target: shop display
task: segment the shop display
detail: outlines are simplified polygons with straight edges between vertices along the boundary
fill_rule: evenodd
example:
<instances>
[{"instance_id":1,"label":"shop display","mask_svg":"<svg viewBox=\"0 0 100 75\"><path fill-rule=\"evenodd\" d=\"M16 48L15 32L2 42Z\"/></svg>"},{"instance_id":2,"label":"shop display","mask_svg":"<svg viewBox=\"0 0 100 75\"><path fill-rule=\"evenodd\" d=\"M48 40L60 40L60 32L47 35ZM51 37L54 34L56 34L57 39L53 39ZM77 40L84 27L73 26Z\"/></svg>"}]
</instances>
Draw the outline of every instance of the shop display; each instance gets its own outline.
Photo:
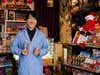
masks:
<instances>
[{"instance_id":1,"label":"shop display","mask_svg":"<svg viewBox=\"0 0 100 75\"><path fill-rule=\"evenodd\" d=\"M91 45L95 45L99 46L99 33L100 29L99 31L99 26L100 22L99 24L100 18L100 13L98 12L94 13L96 12L91 12L91 14L90 14L85 17L86 21L83 26L80 27L78 32L78 29L77 31L74 38L73 37L73 42L74 44L78 44L83 43L87 45L90 44ZM99 13L98 15L96 14ZM97 20L97 21L96 22L96 20Z\"/></svg>"},{"instance_id":2,"label":"shop display","mask_svg":"<svg viewBox=\"0 0 100 75\"><path fill-rule=\"evenodd\" d=\"M0 54L0 75L13 75L13 71L12 67L13 67L12 59L10 59L6 56L9 54ZM9 73L8 71L9 69Z\"/></svg>"},{"instance_id":3,"label":"shop display","mask_svg":"<svg viewBox=\"0 0 100 75\"><path fill-rule=\"evenodd\" d=\"M15 6L11 5L15 8L11 9L10 8L9 6L8 8L9 4L7 7L7 8L8 9L4 10L7 15L5 15L5 21L4 26L5 24L4 28L2 32L3 34L3 38L6 40L3 42L7 42L5 44L5 46L7 50L6 50L8 53L10 46L11 42L13 41L14 37L17 33L18 32L24 29L22 28L25 28L26 24L25 17L27 12L32 10L29 9L28 7L27 9L22 5L23 6L19 5L21 6L20 10L19 10L17 5L13 5Z\"/></svg>"},{"instance_id":4,"label":"shop display","mask_svg":"<svg viewBox=\"0 0 100 75\"><path fill-rule=\"evenodd\" d=\"M14 38L17 33L18 32L24 28L26 24L25 17L27 12L32 10L25 4L23 2L22 6L20 0L18 3L14 0L8 0L3 2L1 0L0 3L1 1L0 8L0 30L1 28L0 33L0 75L18 75L17 72L17 68L16 64L17 65L15 60L12 54L9 49L10 49L10 45Z\"/></svg>"},{"instance_id":5,"label":"shop display","mask_svg":"<svg viewBox=\"0 0 100 75\"><path fill-rule=\"evenodd\" d=\"M7 32L11 32L13 33L16 32L14 33L18 32L24 28L25 28L25 23L27 22L22 22L16 23L18 22L13 23L15 22L9 22L8 20L7 24L6 28L7 26L6 31Z\"/></svg>"},{"instance_id":6,"label":"shop display","mask_svg":"<svg viewBox=\"0 0 100 75\"><path fill-rule=\"evenodd\" d=\"M58 71L61 71L62 67L62 62L63 64L62 59L61 57L58 57L57 63L58 69Z\"/></svg>"},{"instance_id":7,"label":"shop display","mask_svg":"<svg viewBox=\"0 0 100 75\"><path fill-rule=\"evenodd\" d=\"M48 58L49 60L49 58L53 59L54 54L53 49L54 51L54 39L52 38L47 38L47 39L49 46L49 51L44 57L43 55L43 59Z\"/></svg>"},{"instance_id":8,"label":"shop display","mask_svg":"<svg viewBox=\"0 0 100 75\"><path fill-rule=\"evenodd\" d=\"M70 63L71 65L76 65L76 66L82 67L82 68L89 70L89 71L100 72L100 68L97 69L97 68L99 65L96 64L96 63L100 63L96 61L97 58L96 57L94 58L94 56L92 56L90 57L90 53L87 52L84 52L84 51L80 52L80 54L79 55L73 56L71 57L71 59L68 59L68 64ZM71 62L69 62L69 60L71 60ZM69 58L69 57L68 57Z\"/></svg>"},{"instance_id":9,"label":"shop display","mask_svg":"<svg viewBox=\"0 0 100 75\"><path fill-rule=\"evenodd\" d=\"M78 74L83 75L81 74L92 75L90 74L96 75L94 74L99 75L100 73L100 54L99 39L99 34L100 28L99 30L100 13L98 12L93 13L93 11L90 15L89 13L86 17L84 17L86 21L85 22L79 29L80 30L77 30L72 42L70 43L66 43L68 44L64 45L65 47L70 46L72 47L72 54L70 55L68 55L65 65L66 66L71 68L74 69L73 74L78 75Z\"/></svg>"},{"instance_id":10,"label":"shop display","mask_svg":"<svg viewBox=\"0 0 100 75\"><path fill-rule=\"evenodd\" d=\"M51 75L51 71L49 66L44 60L43 63L43 74L46 75Z\"/></svg>"},{"instance_id":11,"label":"shop display","mask_svg":"<svg viewBox=\"0 0 100 75\"><path fill-rule=\"evenodd\" d=\"M56 66L57 65L59 71L61 70L63 61L62 57L64 56L64 65L66 65L68 67L72 68L73 74L74 75L87 75L100 74L100 46L100 12L98 12L92 13L94 12L88 13L88 12L83 16L84 15L80 15L80 19L76 18L76 21L80 23L78 24L76 24L74 20L72 24L71 22L72 16L73 15L82 9L83 10L88 11L88 7L89 7L92 5L96 6L96 3L94 3L89 0L61 0L60 4L61 6L60 12L61 36L61 41L64 43L69 42L63 47L66 47L64 51L65 52L63 56L63 48L62 43L58 43L54 44L54 39L53 38L49 38L47 39L49 44L49 50L50 50L47 55L43 57L43 60L47 59L47 64ZM17 32L18 32L24 28L26 23L25 18L27 11L31 11L30 7L24 3L24 0L17 0L19 1L11 0L6 0L8 1L2 0L4 1L0 1L0 24L1 30L0 37L0 54L10 53L9 51L10 45L14 38ZM6 56L0 56L0 75L13 75L13 71L12 69L13 65L11 60L8 60L7 61ZM47 5L48 7L52 7L54 6L53 1L54 0L48 0ZM72 36L71 38L71 31L74 32L70 29L76 29L75 36ZM49 74L51 73L47 66L45 66L45 73ZM29 4L33 3L32 2L32 0L27 0L26 2ZM46 32L46 36L48 37L47 29L44 29L44 32ZM14 55L14 56L17 62L19 59L18 57ZM83 23L83 19L84 17L85 21ZM71 46L71 48L66 48L69 46ZM88 2L90 1L91 3L89 4ZM73 28L71 28L71 23ZM75 24L77 28L74 28L75 26ZM54 46L55 44L55 49L54 51ZM94 2L98 1L100 0L97 0ZM68 37L69 35L69 39ZM71 43L69 43L70 41ZM81 26L78 26L79 25ZM72 39L72 42L71 41ZM76 48L77 47L79 48Z\"/></svg>"},{"instance_id":12,"label":"shop display","mask_svg":"<svg viewBox=\"0 0 100 75\"><path fill-rule=\"evenodd\" d=\"M61 68L61 66L63 62L63 47L62 43L55 43L54 46L54 61L53 62L55 70L57 66L58 69L58 66L60 70Z\"/></svg>"},{"instance_id":13,"label":"shop display","mask_svg":"<svg viewBox=\"0 0 100 75\"><path fill-rule=\"evenodd\" d=\"M7 9L14 10L19 10L22 9L20 10L31 9L25 4L19 4L21 5L15 4L7 4L6 7Z\"/></svg>"},{"instance_id":14,"label":"shop display","mask_svg":"<svg viewBox=\"0 0 100 75\"><path fill-rule=\"evenodd\" d=\"M18 32L22 30L24 28L25 28L26 21L20 20L7 20L5 21L5 25L4 36L6 44L5 42L5 44L8 50L9 50L10 45L14 38L14 37L17 33Z\"/></svg>"},{"instance_id":15,"label":"shop display","mask_svg":"<svg viewBox=\"0 0 100 75\"><path fill-rule=\"evenodd\" d=\"M4 14L4 10L0 10L0 25L4 23L4 18L5 20Z\"/></svg>"},{"instance_id":16,"label":"shop display","mask_svg":"<svg viewBox=\"0 0 100 75\"><path fill-rule=\"evenodd\" d=\"M47 38L48 43L49 47L48 46L49 50L48 53L44 56L42 58L43 61L45 62L44 65L47 64L49 65L47 66L53 66L53 63L54 59L53 61L54 55L54 39L52 38Z\"/></svg>"}]
</instances>

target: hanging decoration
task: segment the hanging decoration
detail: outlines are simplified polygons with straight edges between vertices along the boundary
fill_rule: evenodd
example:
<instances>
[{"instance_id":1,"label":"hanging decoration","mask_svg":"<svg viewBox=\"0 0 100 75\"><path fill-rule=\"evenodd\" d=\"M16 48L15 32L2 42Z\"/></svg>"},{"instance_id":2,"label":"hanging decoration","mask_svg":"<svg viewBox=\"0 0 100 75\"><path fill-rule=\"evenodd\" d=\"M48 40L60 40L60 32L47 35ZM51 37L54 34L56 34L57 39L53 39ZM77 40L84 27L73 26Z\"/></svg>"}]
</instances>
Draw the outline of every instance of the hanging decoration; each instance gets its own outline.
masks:
<instances>
[{"instance_id":1,"label":"hanging decoration","mask_svg":"<svg viewBox=\"0 0 100 75\"><path fill-rule=\"evenodd\" d=\"M33 0L27 0L27 3L30 4L31 4Z\"/></svg>"},{"instance_id":2,"label":"hanging decoration","mask_svg":"<svg viewBox=\"0 0 100 75\"><path fill-rule=\"evenodd\" d=\"M53 7L54 5L54 0L47 0L47 7Z\"/></svg>"}]
</instances>

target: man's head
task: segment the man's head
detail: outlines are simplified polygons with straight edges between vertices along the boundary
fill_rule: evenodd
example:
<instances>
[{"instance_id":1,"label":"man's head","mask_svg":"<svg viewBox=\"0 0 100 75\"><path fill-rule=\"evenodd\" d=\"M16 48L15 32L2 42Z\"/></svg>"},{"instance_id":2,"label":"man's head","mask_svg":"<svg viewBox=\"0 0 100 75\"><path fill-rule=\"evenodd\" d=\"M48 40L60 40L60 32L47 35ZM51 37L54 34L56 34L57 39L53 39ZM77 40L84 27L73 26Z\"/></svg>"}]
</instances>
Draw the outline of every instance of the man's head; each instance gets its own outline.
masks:
<instances>
[{"instance_id":1,"label":"man's head","mask_svg":"<svg viewBox=\"0 0 100 75\"><path fill-rule=\"evenodd\" d=\"M37 19L38 17L36 12L32 11L30 11L26 16L27 26L28 28L33 30L36 26L37 24Z\"/></svg>"}]
</instances>

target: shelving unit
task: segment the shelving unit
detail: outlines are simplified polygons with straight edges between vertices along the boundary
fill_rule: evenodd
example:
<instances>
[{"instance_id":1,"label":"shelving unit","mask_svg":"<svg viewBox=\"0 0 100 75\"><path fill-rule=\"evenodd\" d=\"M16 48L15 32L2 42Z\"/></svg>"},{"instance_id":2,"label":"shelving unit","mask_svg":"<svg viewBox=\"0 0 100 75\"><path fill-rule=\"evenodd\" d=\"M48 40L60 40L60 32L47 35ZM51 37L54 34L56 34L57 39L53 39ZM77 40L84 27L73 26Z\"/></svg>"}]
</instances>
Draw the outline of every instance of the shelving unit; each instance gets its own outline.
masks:
<instances>
[{"instance_id":1,"label":"shelving unit","mask_svg":"<svg viewBox=\"0 0 100 75\"><path fill-rule=\"evenodd\" d=\"M85 72L92 73L96 75L99 75L100 73L100 72L98 72L94 70L86 68L82 66L70 64L66 62L65 64L64 62L64 67L68 67L74 69L80 70ZM70 46L71 47L75 46L76 47L80 47L80 45L78 44L69 43L65 43L62 45L66 48L68 48ZM99 49L100 49L100 46L90 45L86 45L86 48Z\"/></svg>"},{"instance_id":2,"label":"shelving unit","mask_svg":"<svg viewBox=\"0 0 100 75\"><path fill-rule=\"evenodd\" d=\"M14 37L18 32L24 28L25 28L26 24L25 17L27 12L32 10L26 6L26 8L23 4L20 9L20 7L17 7L20 5L12 5L12 7L9 6L9 5L5 7L7 8L4 10L5 19L4 20L4 25L2 26L2 30L1 34L2 32L3 41L4 45L8 48L10 47L11 42L12 42Z\"/></svg>"},{"instance_id":3,"label":"shelving unit","mask_svg":"<svg viewBox=\"0 0 100 75\"><path fill-rule=\"evenodd\" d=\"M5 20L6 22L17 23L26 23L26 21L16 20Z\"/></svg>"},{"instance_id":4,"label":"shelving unit","mask_svg":"<svg viewBox=\"0 0 100 75\"><path fill-rule=\"evenodd\" d=\"M1 31L0 32L0 36L2 39L1 41L0 39L1 44L0 42L0 75L18 75L17 72L17 66L16 62L17 63L15 59L14 60L14 55L10 52L9 47L10 49L10 45L14 38L17 33L24 28L26 24L25 17L27 12L32 10L26 5L22 5L10 4L11 5L7 4L6 6L0 9L0 27ZM5 57L7 58L3 61L2 62L3 57Z\"/></svg>"},{"instance_id":5,"label":"shelving unit","mask_svg":"<svg viewBox=\"0 0 100 75\"><path fill-rule=\"evenodd\" d=\"M75 36L76 31L80 30L77 28L80 27L83 25L84 25L85 19L84 19L86 15L87 15L91 12L89 11L93 12L92 11L94 12L94 7L95 9L95 13L96 12L99 10L95 8L99 8L100 8L100 4L99 6L95 3L94 3L94 5L92 0L91 1L87 0L70 0L71 3L66 2L69 4L70 8L69 10L71 15L71 34L69 37L69 35L65 35L65 34L69 32L67 31L66 30L64 34L65 36L64 40L65 39L69 39L68 40L67 42L63 42L63 47L66 48L67 52L66 59L64 60L64 64L62 68L63 72L63 75L78 75L79 72L79 75L100 75L100 66L99 68L100 64L100 55L99 55L100 53L99 54L100 50L99 52L100 48L99 41L97 42L98 44L91 42L93 41L84 43L77 44L72 42L72 41L73 40L69 41L70 40L70 36L72 37L72 40ZM84 60L82 60L81 56L81 52L89 53L90 56L88 57L84 57ZM93 53L98 50L99 51L97 56L94 54ZM96 2L98 2L99 5L100 1L98 0L97 1L93 1ZM85 62L87 59L90 63ZM85 73L86 71L86 74L82 74L83 71ZM92 61L93 59L93 63L91 63ZM68 24L67 22L66 27ZM63 24L62 21L61 23ZM100 31L99 29L98 32ZM62 35L61 37L63 37ZM78 37L77 35L76 37ZM64 29L63 30L64 32Z\"/></svg>"},{"instance_id":6,"label":"shelving unit","mask_svg":"<svg viewBox=\"0 0 100 75\"><path fill-rule=\"evenodd\" d=\"M16 75L17 73L16 69L15 71L16 68L14 67L16 67L14 63L15 63L13 57L13 55L12 54L8 52L3 52L5 53L0 53L0 75Z\"/></svg>"},{"instance_id":7,"label":"shelving unit","mask_svg":"<svg viewBox=\"0 0 100 75\"><path fill-rule=\"evenodd\" d=\"M0 9L0 25L3 24L5 19L4 14L4 10L2 9Z\"/></svg>"},{"instance_id":8,"label":"shelving unit","mask_svg":"<svg viewBox=\"0 0 100 75\"><path fill-rule=\"evenodd\" d=\"M98 46L91 44L87 44L86 47L91 48L100 49L100 46ZM63 44L66 48L67 44L69 46L80 46L80 44L69 43L65 43Z\"/></svg>"},{"instance_id":9,"label":"shelving unit","mask_svg":"<svg viewBox=\"0 0 100 75\"><path fill-rule=\"evenodd\" d=\"M0 69L2 67L7 67L5 68L9 67L12 67L14 65L10 64L6 64L8 65L0 65Z\"/></svg>"},{"instance_id":10,"label":"shelving unit","mask_svg":"<svg viewBox=\"0 0 100 75\"><path fill-rule=\"evenodd\" d=\"M83 71L97 75L100 75L100 72L96 72L85 68L83 67L78 66L69 64L66 64L63 66L68 67L79 70Z\"/></svg>"}]
</instances>

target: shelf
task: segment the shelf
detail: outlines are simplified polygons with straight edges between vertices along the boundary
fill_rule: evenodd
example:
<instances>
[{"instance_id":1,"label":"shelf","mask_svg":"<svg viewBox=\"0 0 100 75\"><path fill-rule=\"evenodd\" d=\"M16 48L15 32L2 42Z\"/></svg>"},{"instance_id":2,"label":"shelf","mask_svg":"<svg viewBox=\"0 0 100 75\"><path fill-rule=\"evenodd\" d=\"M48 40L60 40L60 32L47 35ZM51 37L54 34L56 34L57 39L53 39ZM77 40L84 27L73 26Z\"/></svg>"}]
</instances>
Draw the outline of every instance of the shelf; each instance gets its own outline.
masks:
<instances>
[{"instance_id":1,"label":"shelf","mask_svg":"<svg viewBox=\"0 0 100 75\"><path fill-rule=\"evenodd\" d=\"M10 64L6 64L8 65L0 65L0 69L2 67L12 67L14 65Z\"/></svg>"},{"instance_id":2,"label":"shelf","mask_svg":"<svg viewBox=\"0 0 100 75\"><path fill-rule=\"evenodd\" d=\"M11 48L7 49L0 49L0 54L11 54L10 49Z\"/></svg>"},{"instance_id":3,"label":"shelf","mask_svg":"<svg viewBox=\"0 0 100 75\"><path fill-rule=\"evenodd\" d=\"M0 32L0 34L17 34L19 32Z\"/></svg>"},{"instance_id":4,"label":"shelf","mask_svg":"<svg viewBox=\"0 0 100 75\"><path fill-rule=\"evenodd\" d=\"M22 20L6 20L6 22L10 22L15 23L13 22L18 23L16 22L21 23L26 23L26 21Z\"/></svg>"},{"instance_id":5,"label":"shelf","mask_svg":"<svg viewBox=\"0 0 100 75\"><path fill-rule=\"evenodd\" d=\"M100 72L95 72L91 70L89 70L85 68L74 65L69 64L65 64L65 66L75 69L80 70L87 72L96 74L100 75Z\"/></svg>"},{"instance_id":6,"label":"shelf","mask_svg":"<svg viewBox=\"0 0 100 75\"><path fill-rule=\"evenodd\" d=\"M1 8L0 7L0 11L3 11L5 9Z\"/></svg>"},{"instance_id":7,"label":"shelf","mask_svg":"<svg viewBox=\"0 0 100 75\"><path fill-rule=\"evenodd\" d=\"M5 32L5 34L15 34L19 32L17 32Z\"/></svg>"},{"instance_id":8,"label":"shelf","mask_svg":"<svg viewBox=\"0 0 100 75\"><path fill-rule=\"evenodd\" d=\"M31 9L8 9L8 11L31 11Z\"/></svg>"},{"instance_id":9,"label":"shelf","mask_svg":"<svg viewBox=\"0 0 100 75\"><path fill-rule=\"evenodd\" d=\"M63 46L67 47L68 46L80 46L80 44L67 43L63 43ZM100 49L100 46L98 46L91 44L92 45L88 44L87 43L86 47L98 49Z\"/></svg>"}]
</instances>

